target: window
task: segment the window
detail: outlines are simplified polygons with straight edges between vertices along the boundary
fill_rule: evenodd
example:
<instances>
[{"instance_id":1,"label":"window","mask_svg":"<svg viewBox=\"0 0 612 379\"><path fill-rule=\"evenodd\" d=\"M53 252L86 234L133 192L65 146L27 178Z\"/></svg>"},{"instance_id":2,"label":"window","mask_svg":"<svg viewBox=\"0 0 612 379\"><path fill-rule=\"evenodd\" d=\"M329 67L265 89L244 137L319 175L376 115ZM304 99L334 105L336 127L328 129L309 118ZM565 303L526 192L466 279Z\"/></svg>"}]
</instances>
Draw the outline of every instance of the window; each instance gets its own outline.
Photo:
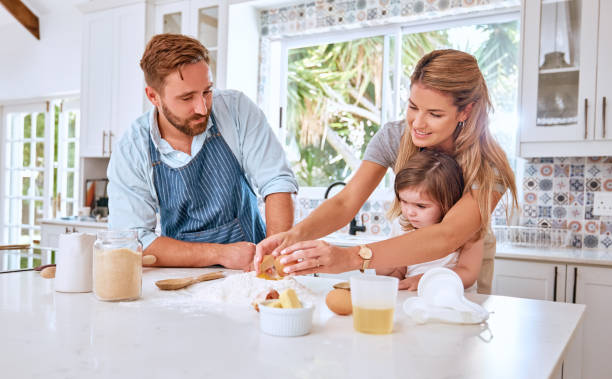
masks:
<instances>
[{"instance_id":1,"label":"window","mask_svg":"<svg viewBox=\"0 0 612 379\"><path fill-rule=\"evenodd\" d=\"M497 16L490 16L415 26L375 27L348 33L298 39L289 39L283 42L281 57L286 80L286 93L280 95L286 112L281 139L286 145L290 162L301 186L326 186L337 180L345 180L358 166L368 143L377 130L388 121L404 118L410 86L409 77L418 59L431 50L445 48L452 48L468 52L477 58L492 97L495 113L491 115L490 128L513 164L515 153L515 139L518 122L516 107L518 87L519 12L512 12ZM387 178L383 185L389 186L391 180Z\"/></svg>"},{"instance_id":2,"label":"window","mask_svg":"<svg viewBox=\"0 0 612 379\"><path fill-rule=\"evenodd\" d=\"M1 241L7 243L31 243L36 240L40 240L40 220L47 217L69 216L75 214L79 188L78 181L78 155L79 119L78 102L62 101L8 107L4 108L4 133L2 146L3 158L2 178L3 196Z\"/></svg>"}]
</instances>

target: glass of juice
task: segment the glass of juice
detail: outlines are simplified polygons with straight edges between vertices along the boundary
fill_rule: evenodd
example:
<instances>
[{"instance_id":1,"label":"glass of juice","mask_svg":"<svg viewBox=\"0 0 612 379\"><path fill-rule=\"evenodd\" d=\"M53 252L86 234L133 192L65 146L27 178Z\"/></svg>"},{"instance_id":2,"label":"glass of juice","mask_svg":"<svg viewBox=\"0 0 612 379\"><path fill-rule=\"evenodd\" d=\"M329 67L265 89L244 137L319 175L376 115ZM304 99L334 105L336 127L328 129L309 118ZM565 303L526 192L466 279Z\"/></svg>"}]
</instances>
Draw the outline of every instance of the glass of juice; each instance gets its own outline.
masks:
<instances>
[{"instance_id":1,"label":"glass of juice","mask_svg":"<svg viewBox=\"0 0 612 379\"><path fill-rule=\"evenodd\" d=\"M398 288L398 279L394 277L373 275L359 275L350 278L351 299L353 310L353 321L354 329L362 333L375 334L388 334L392 332L393 326L394 311L396 303Z\"/></svg>"}]
</instances>

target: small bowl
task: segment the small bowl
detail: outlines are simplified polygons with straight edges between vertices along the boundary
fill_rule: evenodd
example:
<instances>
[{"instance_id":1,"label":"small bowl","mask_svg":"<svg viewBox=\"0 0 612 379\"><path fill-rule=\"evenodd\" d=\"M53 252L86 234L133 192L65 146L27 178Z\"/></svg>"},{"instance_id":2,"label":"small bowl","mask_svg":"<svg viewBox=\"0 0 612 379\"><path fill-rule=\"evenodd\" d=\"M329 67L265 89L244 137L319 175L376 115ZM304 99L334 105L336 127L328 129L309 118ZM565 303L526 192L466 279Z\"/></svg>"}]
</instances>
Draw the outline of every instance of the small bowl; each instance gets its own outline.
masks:
<instances>
[{"instance_id":1,"label":"small bowl","mask_svg":"<svg viewBox=\"0 0 612 379\"><path fill-rule=\"evenodd\" d=\"M303 308L286 309L270 307L266 305L275 300L269 300L259 303L260 315L260 328L263 333L275 336L281 336L285 337L300 336L308 334L311 331L314 305L304 304Z\"/></svg>"}]
</instances>

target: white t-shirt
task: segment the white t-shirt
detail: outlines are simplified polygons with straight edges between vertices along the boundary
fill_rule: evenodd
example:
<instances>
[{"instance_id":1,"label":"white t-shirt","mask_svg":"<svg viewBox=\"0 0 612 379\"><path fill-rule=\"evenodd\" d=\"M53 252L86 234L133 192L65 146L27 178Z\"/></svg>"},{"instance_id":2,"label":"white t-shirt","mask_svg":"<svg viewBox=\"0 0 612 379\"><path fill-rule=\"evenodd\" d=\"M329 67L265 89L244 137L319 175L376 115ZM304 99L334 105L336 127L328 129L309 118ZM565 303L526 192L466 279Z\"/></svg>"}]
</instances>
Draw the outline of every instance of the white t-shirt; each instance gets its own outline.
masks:
<instances>
[{"instance_id":1,"label":"white t-shirt","mask_svg":"<svg viewBox=\"0 0 612 379\"><path fill-rule=\"evenodd\" d=\"M416 264L407 266L405 278L406 278L422 274L433 268L440 267L444 267L449 269L453 269L457 265L459 257L460 251L457 250L442 258L435 260ZM394 237L402 234L411 232L412 230L404 232L397 218L393 223L392 233ZM477 284L475 283L469 288L465 289L466 292L476 292Z\"/></svg>"}]
</instances>

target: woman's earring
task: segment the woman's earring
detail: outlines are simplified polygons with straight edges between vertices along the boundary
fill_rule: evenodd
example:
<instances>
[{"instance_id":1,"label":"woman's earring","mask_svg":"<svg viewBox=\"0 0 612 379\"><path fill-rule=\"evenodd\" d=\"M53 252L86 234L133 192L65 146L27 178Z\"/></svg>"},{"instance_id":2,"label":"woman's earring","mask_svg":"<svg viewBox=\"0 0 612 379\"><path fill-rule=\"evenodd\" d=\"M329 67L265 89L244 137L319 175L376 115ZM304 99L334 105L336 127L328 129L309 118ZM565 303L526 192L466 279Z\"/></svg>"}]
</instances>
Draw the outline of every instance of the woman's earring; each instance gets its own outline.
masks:
<instances>
[{"instance_id":1,"label":"woman's earring","mask_svg":"<svg viewBox=\"0 0 612 379\"><path fill-rule=\"evenodd\" d=\"M464 122L463 121L459 121L461 122L458 122L457 126L458 128L462 128L464 126Z\"/></svg>"}]
</instances>

